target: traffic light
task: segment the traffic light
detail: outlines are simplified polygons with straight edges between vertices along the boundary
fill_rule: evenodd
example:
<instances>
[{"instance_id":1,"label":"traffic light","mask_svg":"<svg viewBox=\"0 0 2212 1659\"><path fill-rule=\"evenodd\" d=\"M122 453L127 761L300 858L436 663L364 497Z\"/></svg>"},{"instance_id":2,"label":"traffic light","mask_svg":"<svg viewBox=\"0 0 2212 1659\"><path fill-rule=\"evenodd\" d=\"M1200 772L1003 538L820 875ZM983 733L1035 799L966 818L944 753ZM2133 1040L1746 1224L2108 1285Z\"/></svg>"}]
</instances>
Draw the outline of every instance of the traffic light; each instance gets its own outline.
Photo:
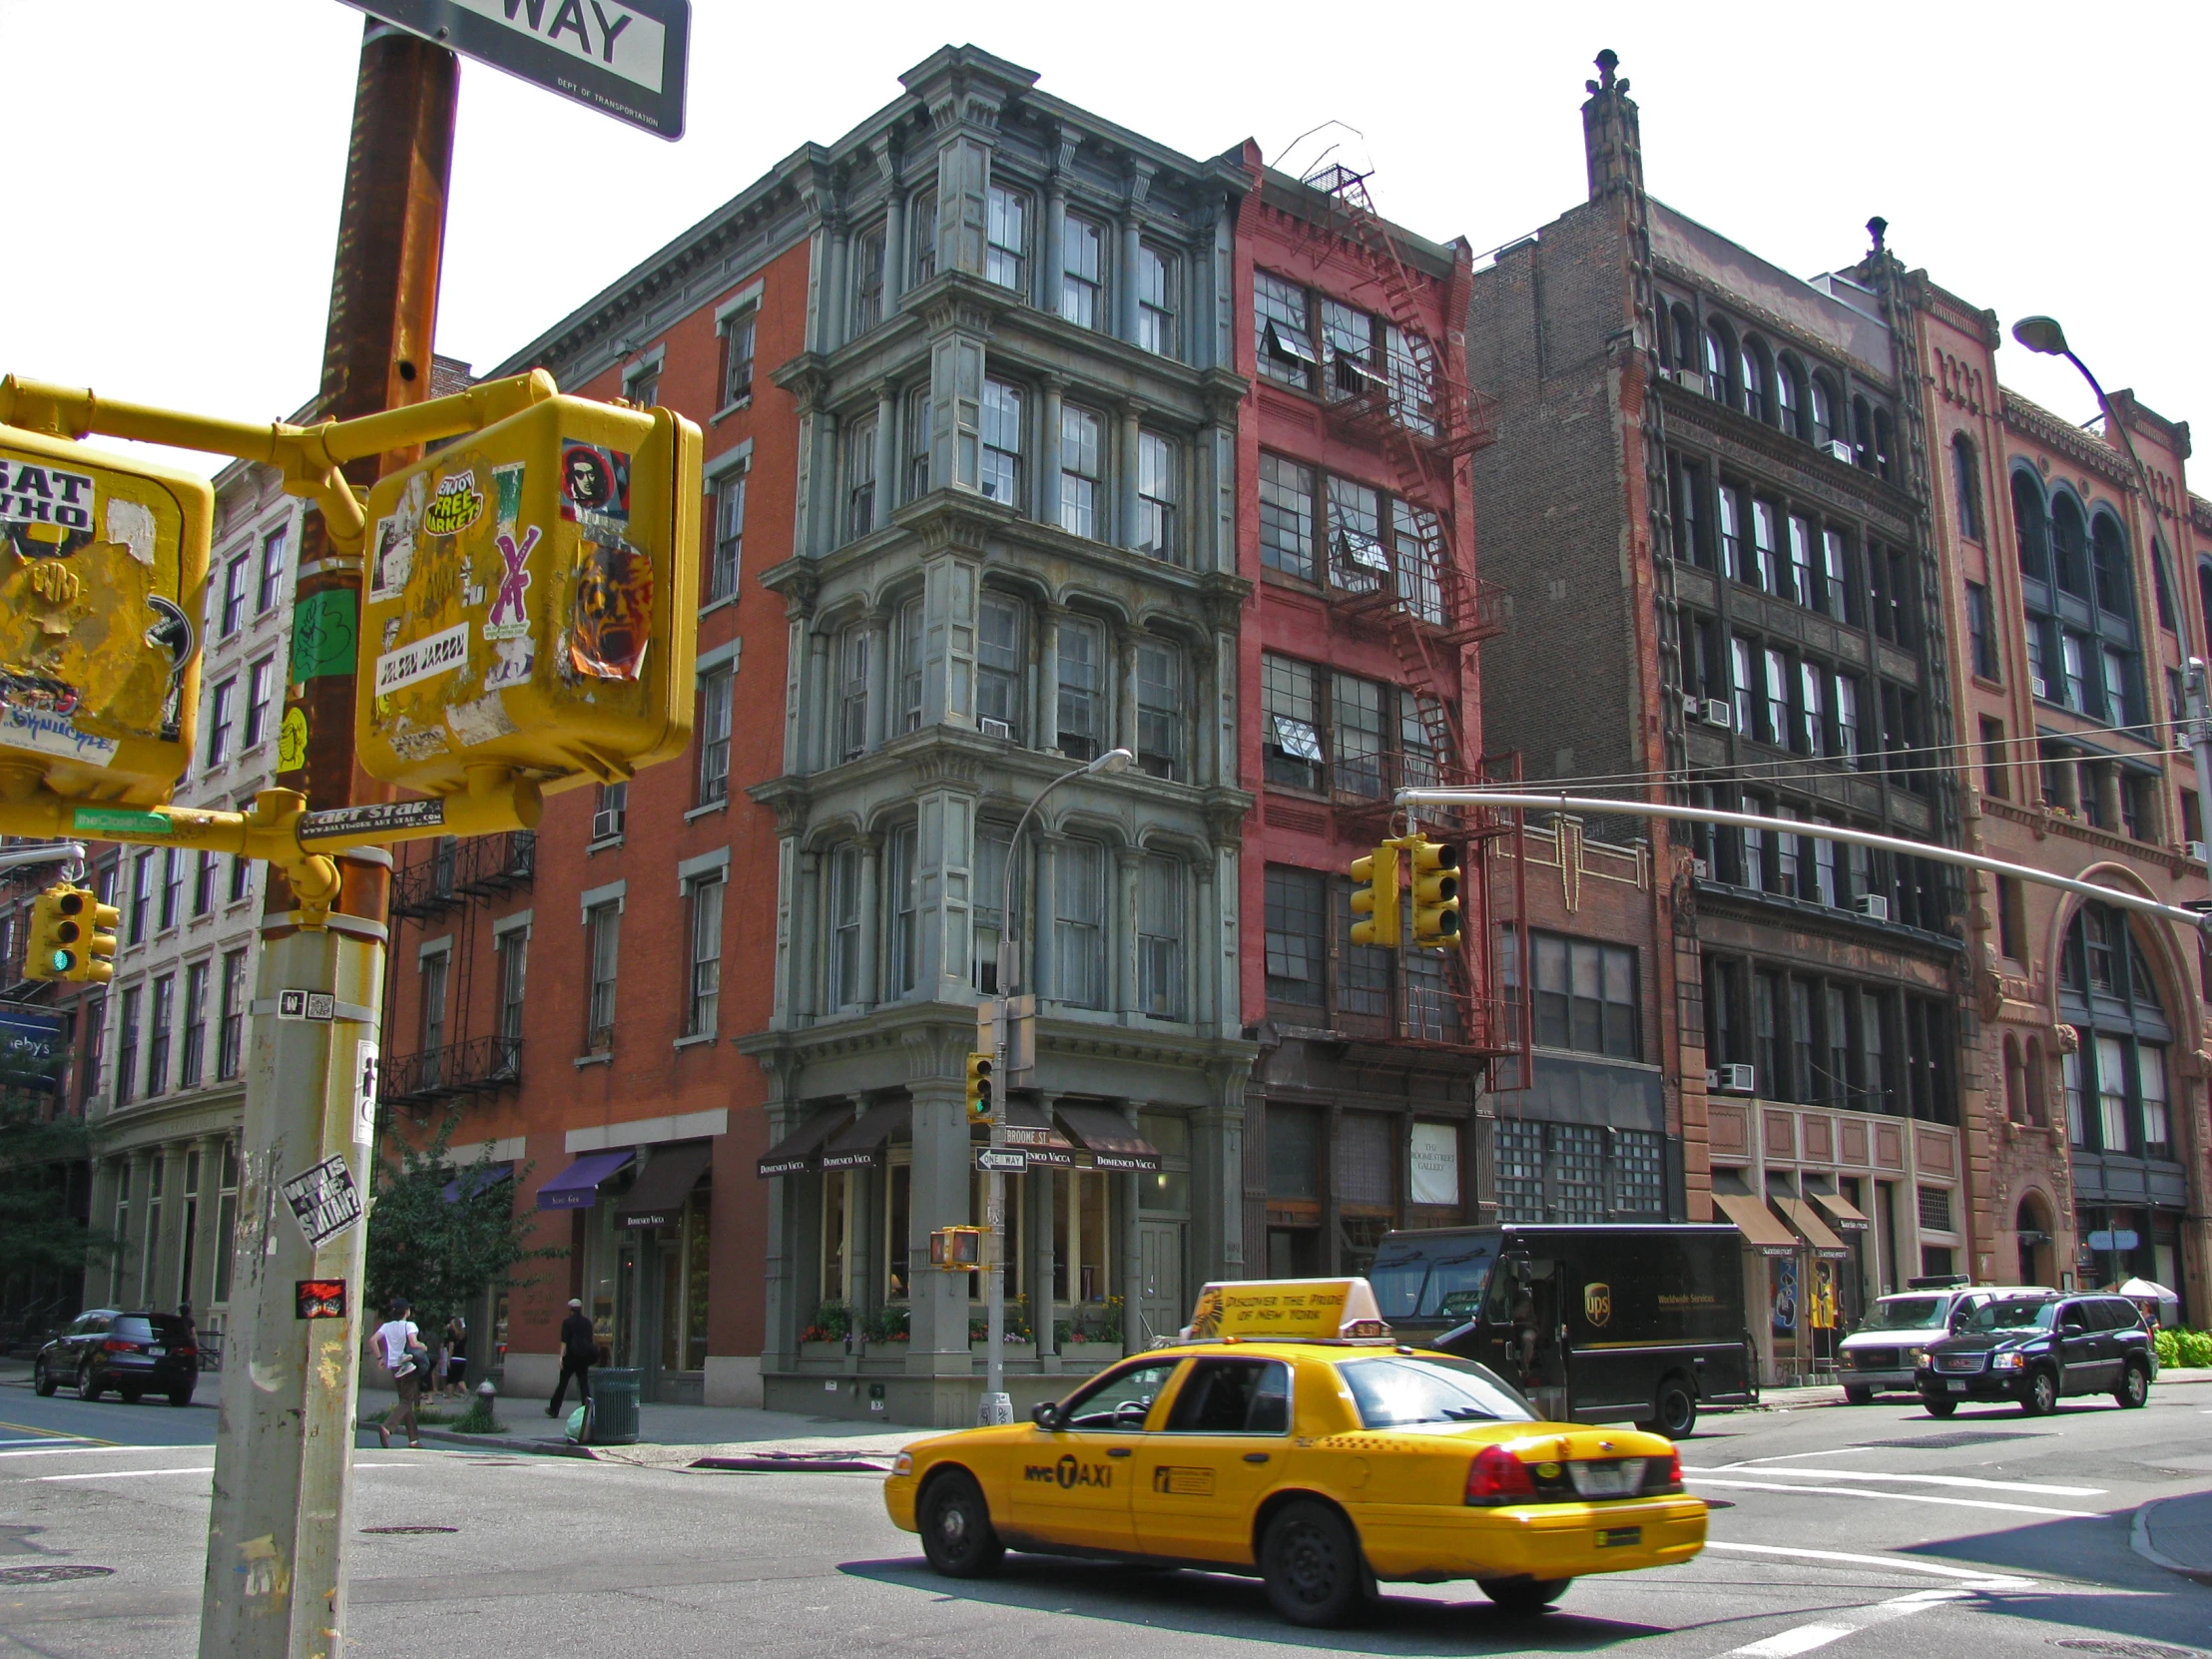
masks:
<instances>
[{"instance_id":1,"label":"traffic light","mask_svg":"<svg viewBox=\"0 0 2212 1659\"><path fill-rule=\"evenodd\" d=\"M33 900L27 932L23 974L26 979L51 980L62 978L69 961L69 953L62 947L59 937L60 922L59 901L66 888L53 888L41 892Z\"/></svg>"},{"instance_id":2,"label":"traffic light","mask_svg":"<svg viewBox=\"0 0 2212 1659\"><path fill-rule=\"evenodd\" d=\"M1350 931L1355 944L1396 949L1401 941L1401 922L1399 880L1399 848L1395 842L1383 842L1369 855L1353 860L1348 871L1357 884L1350 903L1356 918Z\"/></svg>"},{"instance_id":3,"label":"traffic light","mask_svg":"<svg viewBox=\"0 0 2212 1659\"><path fill-rule=\"evenodd\" d=\"M60 890L55 906L56 911L54 964L61 969L60 978L79 982L105 982L112 979L120 912L116 907L100 903L93 890L71 887Z\"/></svg>"},{"instance_id":4,"label":"traffic light","mask_svg":"<svg viewBox=\"0 0 2212 1659\"><path fill-rule=\"evenodd\" d=\"M1422 948L1456 948L1460 941L1460 857L1456 846L1430 842L1421 836L1409 837L1411 891L1413 910L1413 945Z\"/></svg>"},{"instance_id":5,"label":"traffic light","mask_svg":"<svg viewBox=\"0 0 2212 1659\"><path fill-rule=\"evenodd\" d=\"M988 1053L972 1052L967 1056L965 1072L965 1098L970 1122L984 1124L991 1122L993 1117L992 1078L993 1061Z\"/></svg>"}]
</instances>

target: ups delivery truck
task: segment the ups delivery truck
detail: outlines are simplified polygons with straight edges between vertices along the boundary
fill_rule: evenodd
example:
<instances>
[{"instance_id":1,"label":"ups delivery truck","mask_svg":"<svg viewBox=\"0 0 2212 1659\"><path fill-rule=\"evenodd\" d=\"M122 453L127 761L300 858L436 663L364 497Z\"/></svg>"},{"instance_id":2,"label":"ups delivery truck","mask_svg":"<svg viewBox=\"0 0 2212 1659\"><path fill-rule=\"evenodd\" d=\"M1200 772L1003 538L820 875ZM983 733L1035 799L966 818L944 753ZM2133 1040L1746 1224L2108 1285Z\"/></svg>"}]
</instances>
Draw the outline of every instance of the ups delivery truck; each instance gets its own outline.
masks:
<instances>
[{"instance_id":1,"label":"ups delivery truck","mask_svg":"<svg viewBox=\"0 0 2212 1659\"><path fill-rule=\"evenodd\" d=\"M1757 1398L1755 1366L1746 1318L1740 1236L1732 1227L1684 1225L1499 1226L1391 1232L1383 1239L1369 1273L1382 1315L1400 1339L1481 1363L1520 1386L1543 1417L1584 1422L1627 1421L1677 1438L1690 1432L1701 1405L1750 1403Z\"/></svg>"}]
</instances>

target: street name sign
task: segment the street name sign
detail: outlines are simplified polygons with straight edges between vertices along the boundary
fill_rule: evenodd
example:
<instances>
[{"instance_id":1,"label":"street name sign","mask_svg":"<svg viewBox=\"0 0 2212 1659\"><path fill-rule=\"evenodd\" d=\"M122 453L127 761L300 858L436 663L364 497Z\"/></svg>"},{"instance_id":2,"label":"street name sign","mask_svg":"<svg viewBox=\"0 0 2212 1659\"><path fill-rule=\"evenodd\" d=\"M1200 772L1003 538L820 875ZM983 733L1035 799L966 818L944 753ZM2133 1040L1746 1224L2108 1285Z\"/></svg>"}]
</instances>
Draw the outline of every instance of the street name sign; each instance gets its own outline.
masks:
<instances>
[{"instance_id":1,"label":"street name sign","mask_svg":"<svg viewBox=\"0 0 2212 1659\"><path fill-rule=\"evenodd\" d=\"M355 9L668 140L684 135L690 0L344 0Z\"/></svg>"}]
</instances>

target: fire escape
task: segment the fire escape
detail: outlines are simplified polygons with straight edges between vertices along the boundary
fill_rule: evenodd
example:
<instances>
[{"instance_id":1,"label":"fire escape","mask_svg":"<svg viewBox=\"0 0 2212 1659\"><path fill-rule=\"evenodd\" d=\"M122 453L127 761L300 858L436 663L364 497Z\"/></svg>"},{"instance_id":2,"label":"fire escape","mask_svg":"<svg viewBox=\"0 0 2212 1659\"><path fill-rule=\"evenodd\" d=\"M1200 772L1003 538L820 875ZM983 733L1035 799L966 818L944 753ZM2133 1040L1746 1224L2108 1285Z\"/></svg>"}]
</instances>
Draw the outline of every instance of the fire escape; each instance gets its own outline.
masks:
<instances>
[{"instance_id":1,"label":"fire escape","mask_svg":"<svg viewBox=\"0 0 2212 1659\"><path fill-rule=\"evenodd\" d=\"M1439 344L1424 316L1422 285L1367 190L1366 175L1332 164L1302 181L1329 199L1329 212L1303 226L1306 240L1360 249L1379 286L1387 330L1380 363L1329 349L1321 366L1330 419L1339 432L1382 453L1396 498L1414 511L1396 526L1391 549L1333 530L1329 552L1334 624L1386 641L1398 663L1398 684L1412 694L1421 738L1339 767L1331 788L1339 827L1348 838L1381 838L1395 814L1390 798L1395 789L1519 783L1518 753L1473 754L1466 741L1459 694L1473 647L1504 632L1505 595L1452 555L1459 460L1495 440L1495 399L1469 386L1463 372L1464 281L1444 284L1445 337ZM1408 980L1396 1041L1512 1059L1515 1079L1530 1076L1531 1012L1500 978L1501 939L1514 963L1528 961L1523 816L1519 810L1429 808L1416 814L1420 828L1463 848L1461 886L1469 911L1458 980L1427 987Z\"/></svg>"},{"instance_id":2,"label":"fire escape","mask_svg":"<svg viewBox=\"0 0 2212 1659\"><path fill-rule=\"evenodd\" d=\"M469 1036L478 933L477 908L533 881L535 833L526 830L428 843L426 853L393 869L388 906L393 945L387 956L386 1010L391 1010L400 983L400 924L413 920L427 934L440 918L452 916L452 940L436 1010L424 1008L416 1030L420 1041L433 1012L440 1039L411 1053L383 1057L377 1097L382 1108L406 1107L418 1114L430 1105L513 1087L519 1082L521 1037L499 1029ZM499 986L494 983L494 1024L499 1018ZM454 1041L442 1040L445 1032L461 1033Z\"/></svg>"}]
</instances>

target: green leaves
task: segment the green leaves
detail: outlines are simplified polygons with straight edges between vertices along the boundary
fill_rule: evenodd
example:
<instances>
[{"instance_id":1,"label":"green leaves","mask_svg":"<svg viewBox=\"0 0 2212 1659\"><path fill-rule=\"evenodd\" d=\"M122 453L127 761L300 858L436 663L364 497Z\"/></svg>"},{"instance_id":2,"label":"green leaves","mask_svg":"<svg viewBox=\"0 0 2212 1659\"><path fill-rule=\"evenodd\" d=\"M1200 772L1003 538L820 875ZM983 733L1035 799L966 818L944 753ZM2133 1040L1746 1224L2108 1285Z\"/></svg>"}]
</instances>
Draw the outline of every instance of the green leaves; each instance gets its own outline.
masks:
<instances>
[{"instance_id":1,"label":"green leaves","mask_svg":"<svg viewBox=\"0 0 2212 1659\"><path fill-rule=\"evenodd\" d=\"M458 1118L447 1118L424 1148L379 1144L366 1245L364 1294L369 1312L376 1315L397 1295L413 1303L413 1319L428 1338L454 1314L472 1314L476 1299L496 1283L517 1287L536 1281L510 1277L518 1264L566 1256L565 1246L534 1246L535 1210L517 1214L512 1204L516 1183L529 1166L518 1166L509 1180L485 1154L465 1168L453 1165L446 1150ZM446 1199L447 1186L456 1186L456 1200Z\"/></svg>"}]
</instances>

